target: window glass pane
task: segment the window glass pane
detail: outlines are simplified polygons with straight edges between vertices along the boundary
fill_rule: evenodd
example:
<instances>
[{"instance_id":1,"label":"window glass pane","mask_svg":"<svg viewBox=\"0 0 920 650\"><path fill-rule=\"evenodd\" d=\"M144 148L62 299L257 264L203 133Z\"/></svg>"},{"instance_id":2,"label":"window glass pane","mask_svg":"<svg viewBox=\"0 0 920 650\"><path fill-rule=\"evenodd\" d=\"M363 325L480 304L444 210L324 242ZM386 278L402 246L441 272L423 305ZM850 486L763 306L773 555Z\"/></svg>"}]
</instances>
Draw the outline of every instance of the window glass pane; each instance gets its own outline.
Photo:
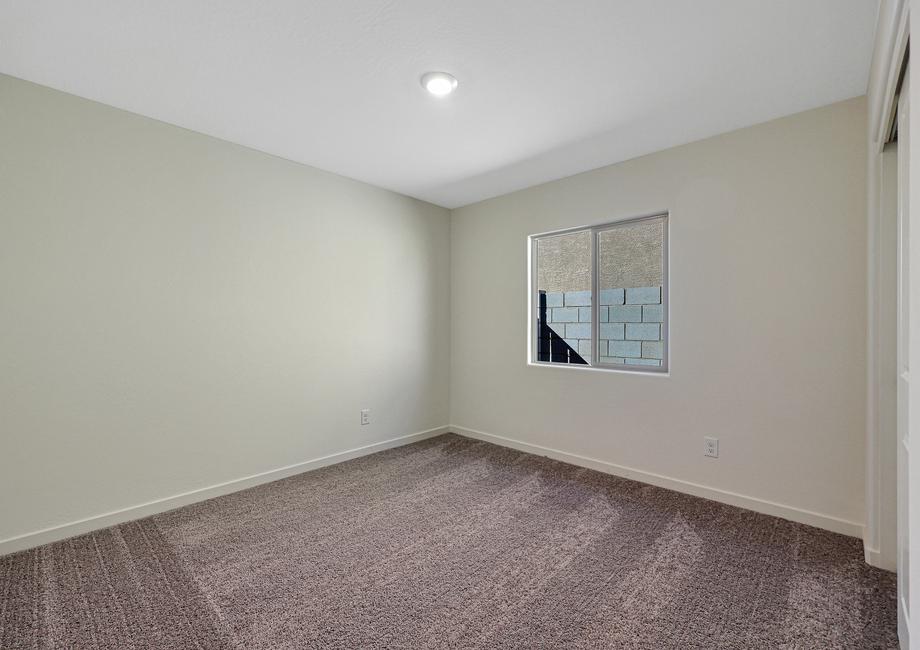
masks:
<instances>
[{"instance_id":1,"label":"window glass pane","mask_svg":"<svg viewBox=\"0 0 920 650\"><path fill-rule=\"evenodd\" d=\"M665 315L662 294L664 272L663 261L664 219L653 219L614 227L598 232L599 332L599 362L608 364L661 367L664 356L663 323Z\"/></svg>"},{"instance_id":2,"label":"window glass pane","mask_svg":"<svg viewBox=\"0 0 920 650\"><path fill-rule=\"evenodd\" d=\"M592 355L592 243L590 230L562 235L552 236L539 239L536 244L537 286L537 345L536 355L539 362L590 364Z\"/></svg>"}]
</instances>

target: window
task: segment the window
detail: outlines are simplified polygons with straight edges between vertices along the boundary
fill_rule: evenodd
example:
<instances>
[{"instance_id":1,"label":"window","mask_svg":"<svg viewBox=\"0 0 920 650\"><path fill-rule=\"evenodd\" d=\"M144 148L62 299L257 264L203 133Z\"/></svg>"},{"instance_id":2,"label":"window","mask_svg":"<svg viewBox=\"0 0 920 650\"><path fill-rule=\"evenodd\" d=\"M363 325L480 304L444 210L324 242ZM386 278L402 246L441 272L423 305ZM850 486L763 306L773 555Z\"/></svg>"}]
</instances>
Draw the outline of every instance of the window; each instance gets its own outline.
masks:
<instances>
[{"instance_id":1,"label":"window","mask_svg":"<svg viewBox=\"0 0 920 650\"><path fill-rule=\"evenodd\" d=\"M533 335L530 358L534 363L578 365L621 370L667 371L667 258L667 214L662 214L530 237L532 261L531 278Z\"/></svg>"}]
</instances>

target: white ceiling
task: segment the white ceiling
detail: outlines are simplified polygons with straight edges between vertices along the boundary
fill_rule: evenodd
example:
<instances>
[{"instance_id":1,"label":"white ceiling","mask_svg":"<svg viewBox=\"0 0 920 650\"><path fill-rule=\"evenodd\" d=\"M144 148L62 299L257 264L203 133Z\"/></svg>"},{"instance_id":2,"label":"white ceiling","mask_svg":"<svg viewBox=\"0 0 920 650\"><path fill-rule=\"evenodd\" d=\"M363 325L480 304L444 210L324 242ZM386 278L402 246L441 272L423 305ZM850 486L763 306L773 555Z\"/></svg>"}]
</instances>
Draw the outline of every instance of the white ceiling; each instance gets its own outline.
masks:
<instances>
[{"instance_id":1,"label":"white ceiling","mask_svg":"<svg viewBox=\"0 0 920 650\"><path fill-rule=\"evenodd\" d=\"M0 72L19 77L446 206L455 207L704 137L865 93L878 0L154 0L0 0ZM460 79L459 90L446 100L429 97L417 82L421 72L445 69Z\"/></svg>"}]
</instances>

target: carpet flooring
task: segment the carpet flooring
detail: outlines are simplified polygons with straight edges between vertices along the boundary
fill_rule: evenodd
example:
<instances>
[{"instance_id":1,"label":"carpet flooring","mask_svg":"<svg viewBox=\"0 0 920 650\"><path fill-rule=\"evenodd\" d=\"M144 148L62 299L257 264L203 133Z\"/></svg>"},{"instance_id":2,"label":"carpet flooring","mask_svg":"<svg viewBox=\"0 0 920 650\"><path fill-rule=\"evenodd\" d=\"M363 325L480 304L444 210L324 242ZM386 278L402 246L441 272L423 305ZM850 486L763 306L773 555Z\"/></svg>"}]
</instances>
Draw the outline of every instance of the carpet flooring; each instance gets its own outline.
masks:
<instances>
[{"instance_id":1,"label":"carpet flooring","mask_svg":"<svg viewBox=\"0 0 920 650\"><path fill-rule=\"evenodd\" d=\"M702 648L896 648L895 576L864 564L859 540L452 435L444 435L141 520L0 558L0 648L216 648L263 649L306 648L612 648L637 649Z\"/></svg>"}]
</instances>

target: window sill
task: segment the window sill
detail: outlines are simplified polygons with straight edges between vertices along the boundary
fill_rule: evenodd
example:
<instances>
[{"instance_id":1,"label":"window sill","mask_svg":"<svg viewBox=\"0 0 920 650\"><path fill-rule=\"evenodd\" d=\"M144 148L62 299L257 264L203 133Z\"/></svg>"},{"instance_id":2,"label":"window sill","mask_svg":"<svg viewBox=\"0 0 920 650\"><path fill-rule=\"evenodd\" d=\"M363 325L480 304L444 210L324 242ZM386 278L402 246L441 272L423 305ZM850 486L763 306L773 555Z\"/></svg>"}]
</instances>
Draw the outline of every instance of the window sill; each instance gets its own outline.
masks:
<instances>
[{"instance_id":1,"label":"window sill","mask_svg":"<svg viewBox=\"0 0 920 650\"><path fill-rule=\"evenodd\" d=\"M670 377L670 369L658 370L646 370L634 366L626 368L605 367L601 367L577 364L566 364L556 363L527 361L527 366L592 372L607 373L612 373L624 375L638 375L660 377Z\"/></svg>"}]
</instances>

